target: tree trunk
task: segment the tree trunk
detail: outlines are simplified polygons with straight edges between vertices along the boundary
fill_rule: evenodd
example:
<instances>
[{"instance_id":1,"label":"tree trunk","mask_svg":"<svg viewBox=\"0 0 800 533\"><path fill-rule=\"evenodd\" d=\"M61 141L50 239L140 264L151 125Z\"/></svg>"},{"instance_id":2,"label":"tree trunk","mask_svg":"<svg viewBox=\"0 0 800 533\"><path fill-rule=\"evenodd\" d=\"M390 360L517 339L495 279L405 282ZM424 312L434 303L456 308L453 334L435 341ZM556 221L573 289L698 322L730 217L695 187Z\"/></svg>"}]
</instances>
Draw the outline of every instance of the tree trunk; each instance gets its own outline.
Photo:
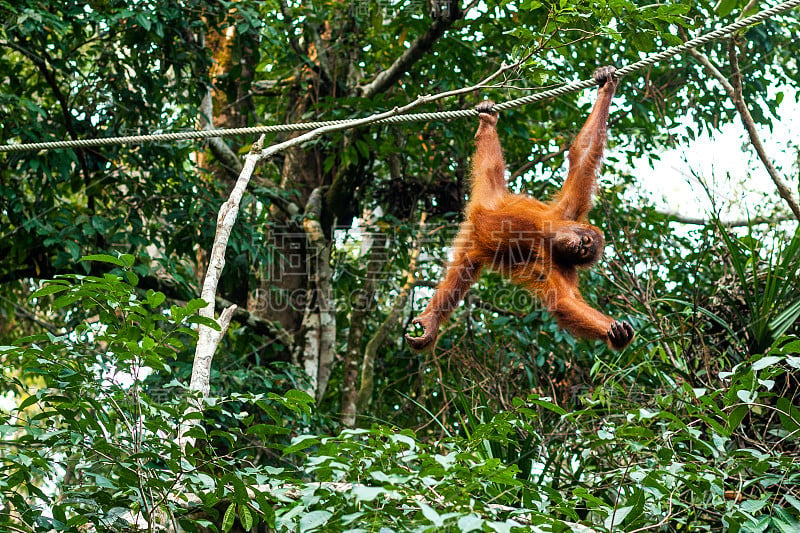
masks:
<instances>
[{"instance_id":1,"label":"tree trunk","mask_svg":"<svg viewBox=\"0 0 800 533\"><path fill-rule=\"evenodd\" d=\"M374 308L376 289L387 260L387 235L375 226L371 224L364 226L375 232L365 235L365 241L369 247L365 254L367 260L362 285L351 297L351 305L350 324L347 347L344 362L344 374L342 388L342 422L345 426L354 427L358 414L359 382L359 371L364 362L364 352L363 341L368 320Z\"/></svg>"}]
</instances>

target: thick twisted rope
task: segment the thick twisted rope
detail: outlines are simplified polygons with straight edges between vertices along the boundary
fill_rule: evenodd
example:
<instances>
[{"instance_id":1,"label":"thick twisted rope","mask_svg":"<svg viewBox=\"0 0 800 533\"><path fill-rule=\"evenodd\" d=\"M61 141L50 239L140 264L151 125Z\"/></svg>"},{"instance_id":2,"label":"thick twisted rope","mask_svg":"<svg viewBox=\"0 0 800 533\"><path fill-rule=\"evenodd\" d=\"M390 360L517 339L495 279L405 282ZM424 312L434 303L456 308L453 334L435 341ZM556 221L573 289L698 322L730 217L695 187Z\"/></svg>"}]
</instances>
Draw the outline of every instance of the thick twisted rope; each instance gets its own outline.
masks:
<instances>
[{"instance_id":1,"label":"thick twisted rope","mask_svg":"<svg viewBox=\"0 0 800 533\"><path fill-rule=\"evenodd\" d=\"M136 144L247 135L255 135L267 133L313 130L321 127L348 124L355 119L338 120L254 127L190 131L171 133L51 142L0 145L0 152L15 152L130 144ZM690 40L680 45L676 45L621 68L616 71L616 76L622 77L671 57L725 36L744 28L761 22L773 16L800 6L800 0L787 0L775 6ZM570 83L534 94L497 104L494 109L501 111L560 96L592 87L596 85L594 78ZM479 114L473 109L438 112L396 115L376 121L375 124L419 122L475 117Z\"/></svg>"}]
</instances>

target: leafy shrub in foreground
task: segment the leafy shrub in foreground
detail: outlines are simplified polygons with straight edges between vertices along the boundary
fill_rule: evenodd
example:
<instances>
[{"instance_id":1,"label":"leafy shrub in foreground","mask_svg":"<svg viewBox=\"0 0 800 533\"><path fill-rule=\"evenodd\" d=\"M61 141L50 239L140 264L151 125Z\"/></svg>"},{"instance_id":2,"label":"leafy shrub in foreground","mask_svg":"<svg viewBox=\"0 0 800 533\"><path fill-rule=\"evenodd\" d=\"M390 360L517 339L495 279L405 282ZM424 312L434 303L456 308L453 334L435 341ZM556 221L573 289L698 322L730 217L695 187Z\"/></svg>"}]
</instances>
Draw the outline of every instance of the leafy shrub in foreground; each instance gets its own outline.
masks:
<instances>
[{"instance_id":1,"label":"leafy shrub in foreground","mask_svg":"<svg viewBox=\"0 0 800 533\"><path fill-rule=\"evenodd\" d=\"M667 373L660 377L675 386L634 402L614 396L610 379L591 393L582 409L569 412L545 398L516 399L513 409L464 424L464 433L434 442L423 442L411 431L383 426L345 431L336 436L299 433L314 401L300 390L282 394L235 394L197 399L176 380L159 389L148 389L147 373L171 374L172 360L192 347L200 300L163 310L164 295L150 291L137 296L131 257L96 256L121 270L101 277L66 276L46 285L34 298L56 295L53 306L77 304L91 317L63 335L43 334L0 349L2 384L20 402L12 412L0 412L0 470L0 527L12 531L145 530L182 528L187 531L269 530L286 531L625 531L659 528L666 530L800 531L800 414L797 398L800 338L782 337L768 351L722 374L719 389L697 389ZM193 437L184 450L177 436ZM200 402L201 411L190 409L190 402Z\"/></svg>"}]
</instances>

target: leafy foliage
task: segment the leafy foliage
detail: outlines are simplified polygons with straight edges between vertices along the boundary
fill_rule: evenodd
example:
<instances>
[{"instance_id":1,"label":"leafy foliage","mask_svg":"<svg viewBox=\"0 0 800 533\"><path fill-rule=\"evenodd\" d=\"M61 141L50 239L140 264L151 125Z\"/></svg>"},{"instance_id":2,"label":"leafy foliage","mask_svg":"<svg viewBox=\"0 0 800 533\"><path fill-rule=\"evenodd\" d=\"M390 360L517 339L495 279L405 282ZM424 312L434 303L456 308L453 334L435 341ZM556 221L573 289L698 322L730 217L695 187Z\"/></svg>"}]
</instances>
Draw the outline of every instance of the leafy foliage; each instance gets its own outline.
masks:
<instances>
[{"instance_id":1,"label":"leafy foliage","mask_svg":"<svg viewBox=\"0 0 800 533\"><path fill-rule=\"evenodd\" d=\"M800 316L800 298L796 298L798 281L798 268L800 260L800 230L786 245L778 244L778 250L766 250L761 241L751 234L738 238L721 231L737 281L745 307L740 310L733 306L739 314L739 326L745 331L750 353L761 353L795 324ZM762 253L768 255L762 259Z\"/></svg>"},{"instance_id":2,"label":"leafy foliage","mask_svg":"<svg viewBox=\"0 0 800 533\"><path fill-rule=\"evenodd\" d=\"M78 302L98 319L81 323L68 335L27 338L2 350L3 359L22 371L4 375L4 385L24 400L0 421L4 440L11 443L0 456L6 477L0 482L0 525L27 531L71 531L89 525L103 530L179 523L186 531L229 530L236 524L249 531L261 522L278 531L426 530L489 531L556 531L585 522L595 530L634 529L658 523L746 531L794 531L800 523L800 463L796 459L800 427L795 384L800 374L800 337L783 337L767 352L720 375L716 389L697 388L655 368L649 371L674 384L669 390L625 389L613 378L583 395L584 407L569 412L548 398L533 396L484 421L470 415L459 433L429 443L409 431L378 425L369 429L347 430L334 437L299 433L311 411L311 397L296 390L280 395L231 394L227 397L195 398L176 382L157 388L147 386L148 373L170 374L170 365L194 339L200 301L163 309L164 295L151 291L136 298L132 257L97 256L88 259L110 263L122 270L101 277L65 275L42 287L32 297L51 300L54 308ZM256 438L283 456L277 464L253 462L248 452ZM269 418L269 423L252 423L259 412ZM223 440L228 453L218 453Z\"/></svg>"},{"instance_id":3,"label":"leafy foliage","mask_svg":"<svg viewBox=\"0 0 800 533\"><path fill-rule=\"evenodd\" d=\"M163 523L199 532L218 513L217 503L227 501L243 524L274 523L274 511L263 491L255 490L282 470L255 464L240 456L252 437L289 435L310 412L311 397L298 391L287 391L285 396L244 394L197 398L176 380L157 387L147 385L150 373L170 375L173 362L197 339L192 325L209 321L195 313L206 304L201 300L164 307L165 295L149 290L141 299L132 291L137 281L131 256L98 255L85 258L115 265L123 270L100 277L65 274L32 294L34 299L51 299L56 309L77 302L94 318L82 322L64 336L44 335L23 338L15 345L1 348L6 368L18 368L19 372L3 373L3 387L24 400L11 412L0 412L0 429L7 444L0 452L0 463L6 474L0 484L0 526L16 531L75 531L89 526L104 531L138 527L149 529ZM252 425L256 413L263 413L271 422ZM221 453L216 441L228 442L229 453ZM207 512L199 518L192 514L198 506Z\"/></svg>"}]
</instances>

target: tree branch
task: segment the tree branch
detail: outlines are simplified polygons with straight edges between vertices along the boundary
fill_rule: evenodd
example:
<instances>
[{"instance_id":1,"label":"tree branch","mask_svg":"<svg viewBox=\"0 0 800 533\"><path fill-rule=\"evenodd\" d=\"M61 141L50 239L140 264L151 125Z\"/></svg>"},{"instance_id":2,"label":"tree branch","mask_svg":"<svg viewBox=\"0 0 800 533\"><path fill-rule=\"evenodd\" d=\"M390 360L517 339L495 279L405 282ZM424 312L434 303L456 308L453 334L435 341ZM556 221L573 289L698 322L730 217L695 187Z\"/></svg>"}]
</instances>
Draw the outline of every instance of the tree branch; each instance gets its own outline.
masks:
<instances>
[{"instance_id":1,"label":"tree branch","mask_svg":"<svg viewBox=\"0 0 800 533\"><path fill-rule=\"evenodd\" d=\"M242 170L242 165L237 154L219 137L212 137L207 139L208 146L215 157L223 166L227 170L233 175L238 176ZM202 129L210 131L215 129L213 122L213 104L211 87L209 87L201 103L201 111L200 120Z\"/></svg>"},{"instance_id":2,"label":"tree branch","mask_svg":"<svg viewBox=\"0 0 800 533\"><path fill-rule=\"evenodd\" d=\"M719 222L722 226L729 227L740 227L763 224L774 224L787 221L794 220L794 216L786 214L784 215L778 215L771 217L755 217L751 219L746 218L742 219L720 220ZM668 217L674 222L690 225L698 225L705 226L714 223L713 219L698 217L685 216L675 212L665 211L656 211L657 213Z\"/></svg>"},{"instance_id":3,"label":"tree branch","mask_svg":"<svg viewBox=\"0 0 800 533\"><path fill-rule=\"evenodd\" d=\"M776 187L780 196L784 199L796 218L800 221L800 208L794 199L791 192L769 159L757 133L755 123L751 116L742 96L741 75L738 65L738 60L735 49L735 44L731 39L729 47L729 54L732 71L730 82L704 55L694 49L689 50L690 54L705 68L707 72L719 82L733 102L750 139L751 144L753 147Z\"/></svg>"},{"instance_id":4,"label":"tree branch","mask_svg":"<svg viewBox=\"0 0 800 533\"><path fill-rule=\"evenodd\" d=\"M199 315L215 321L216 294L220 278L225 265L225 254L232 230L237 218L242 198L260 155L265 136L263 135L252 146L228 200L221 205L218 216L215 236L210 255L201 293L201 298L208 304L199 310ZM200 392L203 397L207 397L210 390L210 375L213 356L238 306L233 305L224 310L216 321L219 326L219 331L204 324L198 324L198 338L193 363L189 389ZM186 436L190 429L199 422L195 419L186 422L179 427L177 441L183 452L188 444L194 444L194 438ZM201 409L201 403L192 403L187 410L186 416Z\"/></svg>"},{"instance_id":5,"label":"tree branch","mask_svg":"<svg viewBox=\"0 0 800 533\"><path fill-rule=\"evenodd\" d=\"M253 145L228 200L222 204L218 215L216 232L200 297L209 304L200 310L199 315L214 320L217 287L225 264L225 254L230 235L237 218L241 201L256 164L259 159L264 135ZM189 388L201 392L202 396L207 396L210 388L210 370L214 353L221 339L221 333L200 323L198 338Z\"/></svg>"},{"instance_id":6,"label":"tree branch","mask_svg":"<svg viewBox=\"0 0 800 533\"><path fill-rule=\"evenodd\" d=\"M305 56L305 52L300 45L299 42L294 34L294 25L292 17L290 15L286 0L280 0L279 3L281 13L288 27L287 35L287 39L293 51L301 58Z\"/></svg>"},{"instance_id":7,"label":"tree branch","mask_svg":"<svg viewBox=\"0 0 800 533\"><path fill-rule=\"evenodd\" d=\"M567 151L569 147L569 143L565 143L556 151L541 155L521 165L509 178L509 182L517 178L538 164L548 161L562 154Z\"/></svg>"},{"instance_id":8,"label":"tree branch","mask_svg":"<svg viewBox=\"0 0 800 533\"><path fill-rule=\"evenodd\" d=\"M735 39L730 37L728 50L732 70L731 81L734 91L733 101L751 140L753 146L775 185L779 194L786 202L797 219L800 220L800 209L791 192L773 165L765 150L757 133L754 121L744 101L741 80L741 74L738 63Z\"/></svg>"},{"instance_id":9,"label":"tree branch","mask_svg":"<svg viewBox=\"0 0 800 533\"><path fill-rule=\"evenodd\" d=\"M288 347L292 345L294 341L290 333L279 324L265 319L252 312L237 307L232 318L238 322L248 327L254 334L269 336L279 341L283 344ZM229 308L236 307L234 303L218 295L215 301L216 305L222 308Z\"/></svg>"},{"instance_id":10,"label":"tree branch","mask_svg":"<svg viewBox=\"0 0 800 533\"><path fill-rule=\"evenodd\" d=\"M303 326L305 342L299 358L312 382L312 392L319 402L325 391L333 367L336 333L336 313L332 285L332 270L330 264L331 243L326 239L320 222L322 206L322 195L325 187L317 187L312 192L307 202L303 224L309 246L310 266L312 273L312 285L309 290L308 303L303 321Z\"/></svg>"},{"instance_id":11,"label":"tree branch","mask_svg":"<svg viewBox=\"0 0 800 533\"><path fill-rule=\"evenodd\" d=\"M416 39L405 52L398 57L390 67L380 73L369 84L355 88L360 97L370 98L386 90L401 78L411 67L417 61L432 48L435 43L460 16L460 11L448 17L436 19L424 34ZM456 4L457 0L452 3Z\"/></svg>"},{"instance_id":12,"label":"tree branch","mask_svg":"<svg viewBox=\"0 0 800 533\"><path fill-rule=\"evenodd\" d=\"M67 97L61 89L54 73L47 65L53 66L57 72L58 69L45 49L40 56L35 54L23 46L10 42L4 43L32 61L43 77L50 88L59 105L64 122L64 126L71 140L78 140L79 136L77 132ZM91 180L90 172L86 158L86 150L80 148L75 150L84 179L87 189ZM93 196L89 196L90 207L94 201Z\"/></svg>"},{"instance_id":13,"label":"tree branch","mask_svg":"<svg viewBox=\"0 0 800 533\"><path fill-rule=\"evenodd\" d=\"M388 240L385 232L378 230L378 233L368 240L371 244L366 254L366 266L363 280L359 287L352 292L351 301L350 323L343 367L344 373L341 389L341 402L342 424L347 427L354 427L359 412L359 375L367 361L368 356L364 351L363 342L368 320L375 307L375 296L378 291L380 277L386 264L385 252ZM367 219L364 226L365 231L372 224L373 220Z\"/></svg>"},{"instance_id":14,"label":"tree branch","mask_svg":"<svg viewBox=\"0 0 800 533\"><path fill-rule=\"evenodd\" d=\"M319 68L319 73L323 79L323 82L327 85L333 85L334 79L326 47L322 40L322 37L319 30L319 25L310 23L307 24L307 25L311 34L313 43L316 53L316 57Z\"/></svg>"},{"instance_id":15,"label":"tree branch","mask_svg":"<svg viewBox=\"0 0 800 533\"><path fill-rule=\"evenodd\" d=\"M62 333L61 327L51 324L39 319L35 314L22 306L18 304L13 304L14 313L46 330L53 335L56 336Z\"/></svg>"}]
</instances>

